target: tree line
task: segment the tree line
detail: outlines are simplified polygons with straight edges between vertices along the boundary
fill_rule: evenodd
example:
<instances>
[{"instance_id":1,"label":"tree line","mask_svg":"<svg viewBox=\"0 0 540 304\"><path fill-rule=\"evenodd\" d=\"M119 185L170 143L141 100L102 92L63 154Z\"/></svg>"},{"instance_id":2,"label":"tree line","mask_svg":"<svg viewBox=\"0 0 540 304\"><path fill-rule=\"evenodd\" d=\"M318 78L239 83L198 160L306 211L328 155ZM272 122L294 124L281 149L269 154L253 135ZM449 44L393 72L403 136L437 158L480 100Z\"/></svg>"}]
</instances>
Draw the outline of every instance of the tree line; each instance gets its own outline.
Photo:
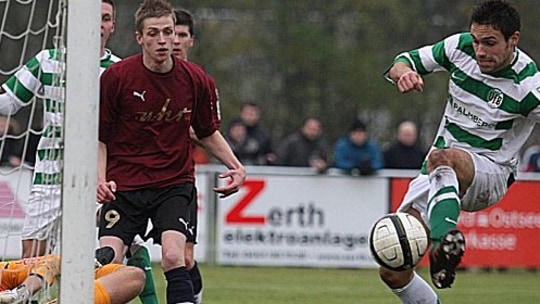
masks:
<instances>
[{"instance_id":1,"label":"tree line","mask_svg":"<svg viewBox=\"0 0 540 304\"><path fill-rule=\"evenodd\" d=\"M269 129L276 144L288 134L298 129L305 118L311 116L319 117L323 123L325 139L332 144L343 134L356 116L367 122L369 133L382 145L393 140L397 126L404 119L412 120L418 124L422 141L426 147L433 139L446 99L447 75L430 75L426 80L426 91L401 96L382 76L394 57L400 52L435 42L452 33L468 30L468 18L473 2L464 0L445 1L351 0L270 0L266 1L244 0L217 1L213 0L170 1L173 5L191 10L196 19L196 42L189 59L203 66L216 80L220 92L222 113L224 124L238 114L242 101L254 101L262 106L264 124ZM140 51L134 39L134 14L141 1L117 0L117 16L116 31L108 46L122 58ZM534 58L540 58L540 36L534 34L540 20L535 16L536 0L520 0L516 5L522 16L522 35L520 46ZM3 51L3 60L17 60L10 57L21 55ZM21 10L20 15L29 13Z\"/></svg>"}]
</instances>

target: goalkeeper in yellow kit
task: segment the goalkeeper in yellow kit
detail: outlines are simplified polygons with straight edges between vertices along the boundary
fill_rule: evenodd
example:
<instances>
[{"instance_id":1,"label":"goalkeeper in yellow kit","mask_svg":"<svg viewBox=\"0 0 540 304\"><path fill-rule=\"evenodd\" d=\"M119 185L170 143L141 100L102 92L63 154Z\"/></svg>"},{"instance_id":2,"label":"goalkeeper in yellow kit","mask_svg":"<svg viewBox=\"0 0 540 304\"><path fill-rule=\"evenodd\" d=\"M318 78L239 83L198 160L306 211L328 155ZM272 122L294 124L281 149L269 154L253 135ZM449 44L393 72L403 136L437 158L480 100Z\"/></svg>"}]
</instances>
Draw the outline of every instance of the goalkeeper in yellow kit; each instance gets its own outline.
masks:
<instances>
[{"instance_id":1,"label":"goalkeeper in yellow kit","mask_svg":"<svg viewBox=\"0 0 540 304\"><path fill-rule=\"evenodd\" d=\"M40 291L43 287L52 285L60 274L60 257L57 255L46 255L38 257L11 261L0 262L0 304L6 304L25 303L36 293ZM138 296L144 286L145 278L144 272L140 268L118 264L108 264L114 255L108 257L110 248L106 247L104 251L103 248L96 250L94 290L94 303L99 304L117 304L126 303ZM49 303L56 303L56 299L55 301Z\"/></svg>"}]
</instances>

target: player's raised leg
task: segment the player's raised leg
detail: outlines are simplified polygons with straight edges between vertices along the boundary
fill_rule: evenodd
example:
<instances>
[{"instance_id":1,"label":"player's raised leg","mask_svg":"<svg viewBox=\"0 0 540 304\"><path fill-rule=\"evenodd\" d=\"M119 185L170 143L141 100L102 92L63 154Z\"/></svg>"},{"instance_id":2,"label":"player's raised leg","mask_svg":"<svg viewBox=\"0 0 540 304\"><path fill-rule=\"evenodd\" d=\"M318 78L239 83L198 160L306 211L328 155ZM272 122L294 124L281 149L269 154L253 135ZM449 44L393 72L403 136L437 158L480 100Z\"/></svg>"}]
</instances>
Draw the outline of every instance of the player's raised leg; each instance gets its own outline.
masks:
<instances>
[{"instance_id":1,"label":"player's raised leg","mask_svg":"<svg viewBox=\"0 0 540 304\"><path fill-rule=\"evenodd\" d=\"M429 183L430 184L427 209L430 227L430 239L432 243L430 254L430 269L432 282L438 288L446 288L451 286L455 277L455 270L458 266L465 251L465 240L463 235L457 228L458 219L461 208L461 198L473 181L475 169L473 160L469 153L459 149L451 148L448 149L435 149L429 154L428 161Z\"/></svg>"}]
</instances>

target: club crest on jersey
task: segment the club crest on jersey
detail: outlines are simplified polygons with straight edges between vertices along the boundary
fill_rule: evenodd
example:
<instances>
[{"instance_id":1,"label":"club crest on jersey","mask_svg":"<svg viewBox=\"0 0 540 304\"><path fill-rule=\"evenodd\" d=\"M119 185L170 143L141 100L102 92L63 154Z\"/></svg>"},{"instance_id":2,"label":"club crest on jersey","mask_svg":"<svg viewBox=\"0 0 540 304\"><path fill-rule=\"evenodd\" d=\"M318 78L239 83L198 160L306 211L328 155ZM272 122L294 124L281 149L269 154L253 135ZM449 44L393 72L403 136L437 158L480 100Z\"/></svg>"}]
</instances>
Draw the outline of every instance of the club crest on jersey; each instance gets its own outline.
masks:
<instances>
[{"instance_id":1,"label":"club crest on jersey","mask_svg":"<svg viewBox=\"0 0 540 304\"><path fill-rule=\"evenodd\" d=\"M492 107L493 108L497 108L501 106L503 102L504 96L504 95L501 90L497 89L491 89L488 93L487 97L488 105Z\"/></svg>"}]
</instances>

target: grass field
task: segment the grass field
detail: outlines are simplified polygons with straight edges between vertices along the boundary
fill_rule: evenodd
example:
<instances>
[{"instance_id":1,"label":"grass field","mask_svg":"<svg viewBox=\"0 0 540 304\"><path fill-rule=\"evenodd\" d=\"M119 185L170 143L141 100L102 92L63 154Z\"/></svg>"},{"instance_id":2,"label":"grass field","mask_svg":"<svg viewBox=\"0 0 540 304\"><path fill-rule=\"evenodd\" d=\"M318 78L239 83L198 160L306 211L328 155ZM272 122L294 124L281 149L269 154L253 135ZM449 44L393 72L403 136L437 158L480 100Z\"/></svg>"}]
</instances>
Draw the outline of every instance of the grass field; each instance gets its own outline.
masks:
<instances>
[{"instance_id":1,"label":"grass field","mask_svg":"<svg viewBox=\"0 0 540 304\"><path fill-rule=\"evenodd\" d=\"M396 297L388 291L380 280L376 269L332 269L253 267L222 267L201 265L204 288L204 304L268 304L291 303L328 304L351 303L374 304L399 303ZM453 288L439 291L441 302L445 304L479 304L510 303L514 304L529 303L540 303L540 272L530 272L520 269L513 269L503 272L459 271ZM165 285L160 267L156 265L153 270L160 295L160 303L166 303L164 293ZM428 277L427 268L419 271L424 278ZM137 299L134 303L140 303Z\"/></svg>"}]
</instances>

